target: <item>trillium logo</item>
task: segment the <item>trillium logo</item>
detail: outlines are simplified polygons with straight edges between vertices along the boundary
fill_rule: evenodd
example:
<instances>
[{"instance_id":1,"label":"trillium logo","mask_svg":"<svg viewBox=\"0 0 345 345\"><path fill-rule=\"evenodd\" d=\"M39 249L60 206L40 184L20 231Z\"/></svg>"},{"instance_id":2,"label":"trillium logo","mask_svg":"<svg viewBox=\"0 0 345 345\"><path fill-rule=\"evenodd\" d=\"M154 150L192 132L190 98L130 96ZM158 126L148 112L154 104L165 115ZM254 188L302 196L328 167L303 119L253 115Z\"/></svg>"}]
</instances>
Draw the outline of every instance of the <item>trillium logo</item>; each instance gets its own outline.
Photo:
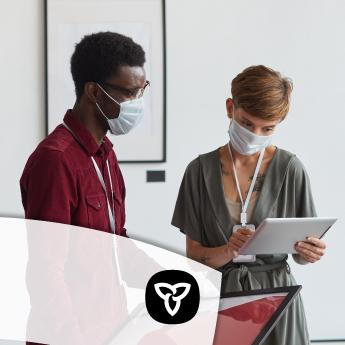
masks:
<instances>
[{"instance_id":1,"label":"trillium logo","mask_svg":"<svg viewBox=\"0 0 345 345\"><path fill-rule=\"evenodd\" d=\"M187 283L178 283L174 285L173 285L166 283L156 283L154 286L157 294L164 300L164 304L167 311L171 316L174 316L178 311L181 305L181 300L185 298L189 292L190 290L191 285ZM175 303L176 301L175 306L172 310L169 303L170 297ZM177 291L178 288L184 288L184 291L178 296L174 295L178 292ZM164 294L161 290L162 287L170 290L172 293L167 292L169 293Z\"/></svg>"},{"instance_id":2,"label":"trillium logo","mask_svg":"<svg viewBox=\"0 0 345 345\"><path fill-rule=\"evenodd\" d=\"M172 324L184 323L192 319L198 311L200 300L200 294L197 282L193 276L187 272L176 270L165 270L157 273L150 278L146 288L145 298L147 310L152 318L161 323Z\"/></svg>"}]
</instances>

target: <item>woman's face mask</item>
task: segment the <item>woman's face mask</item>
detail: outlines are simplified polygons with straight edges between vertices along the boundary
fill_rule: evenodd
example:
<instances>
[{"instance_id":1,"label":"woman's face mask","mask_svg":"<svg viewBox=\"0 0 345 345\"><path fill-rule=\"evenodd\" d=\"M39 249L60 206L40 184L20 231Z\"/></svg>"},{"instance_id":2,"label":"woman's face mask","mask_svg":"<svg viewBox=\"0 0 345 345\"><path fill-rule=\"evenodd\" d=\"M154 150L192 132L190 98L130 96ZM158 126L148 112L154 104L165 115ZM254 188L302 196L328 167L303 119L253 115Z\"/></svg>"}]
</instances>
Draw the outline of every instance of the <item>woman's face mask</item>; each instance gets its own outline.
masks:
<instances>
[{"instance_id":1,"label":"woman's face mask","mask_svg":"<svg viewBox=\"0 0 345 345\"><path fill-rule=\"evenodd\" d=\"M96 105L102 114L107 120L111 133L115 135L120 135L127 134L131 130L138 125L142 118L144 114L144 102L143 97L119 103L111 96L98 84L97 84L104 93L114 102L120 106L120 111L118 117L114 118L108 118L104 113L96 101Z\"/></svg>"},{"instance_id":2,"label":"woman's face mask","mask_svg":"<svg viewBox=\"0 0 345 345\"><path fill-rule=\"evenodd\" d=\"M263 136L255 134L246 128L242 126L235 120L233 115L230 126L228 132L231 144L234 149L239 153L243 155L252 155L260 151L270 145L273 137L273 135Z\"/></svg>"}]
</instances>

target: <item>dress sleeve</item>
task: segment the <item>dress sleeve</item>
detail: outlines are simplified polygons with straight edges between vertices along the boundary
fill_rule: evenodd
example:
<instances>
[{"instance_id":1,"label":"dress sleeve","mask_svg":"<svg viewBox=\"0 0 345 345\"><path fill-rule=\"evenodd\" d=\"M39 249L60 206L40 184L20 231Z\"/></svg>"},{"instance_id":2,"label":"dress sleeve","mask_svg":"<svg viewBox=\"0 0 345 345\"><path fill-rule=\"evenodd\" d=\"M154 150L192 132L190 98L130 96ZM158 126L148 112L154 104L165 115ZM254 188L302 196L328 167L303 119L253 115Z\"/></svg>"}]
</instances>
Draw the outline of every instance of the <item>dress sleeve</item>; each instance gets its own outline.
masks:
<instances>
[{"instance_id":1,"label":"dress sleeve","mask_svg":"<svg viewBox=\"0 0 345 345\"><path fill-rule=\"evenodd\" d=\"M187 235L192 239L200 243L202 242L202 233L201 235L202 223L200 213L200 164L199 157L190 163L187 167L182 181L180 187L177 199L171 224L180 229L180 231Z\"/></svg>"},{"instance_id":2,"label":"dress sleeve","mask_svg":"<svg viewBox=\"0 0 345 345\"><path fill-rule=\"evenodd\" d=\"M295 156L292 162L292 170L294 174L295 188L294 192L295 194L295 203L296 217L315 217L317 216L313 199L309 177L301 161ZM303 265L309 263L303 259L299 254L292 254L293 258L296 263Z\"/></svg>"},{"instance_id":3,"label":"dress sleeve","mask_svg":"<svg viewBox=\"0 0 345 345\"><path fill-rule=\"evenodd\" d=\"M295 156L293 159L291 168L294 175L294 179L295 183L294 185L295 189L294 191L295 195L295 210L296 214L295 217L316 217L317 215L313 198L311 188L309 177L307 173L305 168L300 160Z\"/></svg>"}]
</instances>

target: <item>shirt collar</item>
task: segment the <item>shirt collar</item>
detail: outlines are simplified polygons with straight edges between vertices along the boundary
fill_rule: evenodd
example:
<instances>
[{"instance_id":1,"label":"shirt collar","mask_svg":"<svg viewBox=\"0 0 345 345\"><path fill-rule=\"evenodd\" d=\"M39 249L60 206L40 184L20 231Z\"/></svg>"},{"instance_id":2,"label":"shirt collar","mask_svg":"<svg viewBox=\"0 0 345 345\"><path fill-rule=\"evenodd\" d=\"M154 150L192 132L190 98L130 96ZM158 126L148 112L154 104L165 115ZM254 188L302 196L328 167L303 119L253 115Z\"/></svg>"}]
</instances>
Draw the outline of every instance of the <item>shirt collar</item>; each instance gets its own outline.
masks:
<instances>
[{"instance_id":1,"label":"shirt collar","mask_svg":"<svg viewBox=\"0 0 345 345\"><path fill-rule=\"evenodd\" d=\"M79 121L75 119L72 115L73 110L69 109L66 113L63 120L67 126L71 129L74 135L81 146L92 156L99 154L103 151L107 157L112 149L113 145L109 139L105 136L101 145L99 146L94 138L85 126Z\"/></svg>"}]
</instances>

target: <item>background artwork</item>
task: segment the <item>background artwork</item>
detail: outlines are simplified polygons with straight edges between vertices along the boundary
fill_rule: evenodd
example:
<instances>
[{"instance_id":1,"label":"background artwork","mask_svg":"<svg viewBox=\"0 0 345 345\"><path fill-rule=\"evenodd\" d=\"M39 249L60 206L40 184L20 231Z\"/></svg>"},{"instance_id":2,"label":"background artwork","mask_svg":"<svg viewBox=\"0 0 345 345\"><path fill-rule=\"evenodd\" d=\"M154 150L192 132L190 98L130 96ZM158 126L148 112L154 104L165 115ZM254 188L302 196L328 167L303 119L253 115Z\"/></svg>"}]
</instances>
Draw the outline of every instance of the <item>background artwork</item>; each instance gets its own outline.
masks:
<instances>
[{"instance_id":1,"label":"background artwork","mask_svg":"<svg viewBox=\"0 0 345 345\"><path fill-rule=\"evenodd\" d=\"M125 136L108 136L113 143L118 159L123 162L165 162L165 72L164 49L164 4L162 0L143 0L139 2L134 0L92 1L65 0L61 1L46 0L46 34L47 92L46 96L47 118L47 134L60 124L67 109L72 108L75 101L74 85L70 71L70 60L76 44L87 34L103 31L117 32L128 36L141 45L146 52L146 62L145 67L147 78L151 84L144 93L145 107L145 115L138 127Z\"/></svg>"}]
</instances>

